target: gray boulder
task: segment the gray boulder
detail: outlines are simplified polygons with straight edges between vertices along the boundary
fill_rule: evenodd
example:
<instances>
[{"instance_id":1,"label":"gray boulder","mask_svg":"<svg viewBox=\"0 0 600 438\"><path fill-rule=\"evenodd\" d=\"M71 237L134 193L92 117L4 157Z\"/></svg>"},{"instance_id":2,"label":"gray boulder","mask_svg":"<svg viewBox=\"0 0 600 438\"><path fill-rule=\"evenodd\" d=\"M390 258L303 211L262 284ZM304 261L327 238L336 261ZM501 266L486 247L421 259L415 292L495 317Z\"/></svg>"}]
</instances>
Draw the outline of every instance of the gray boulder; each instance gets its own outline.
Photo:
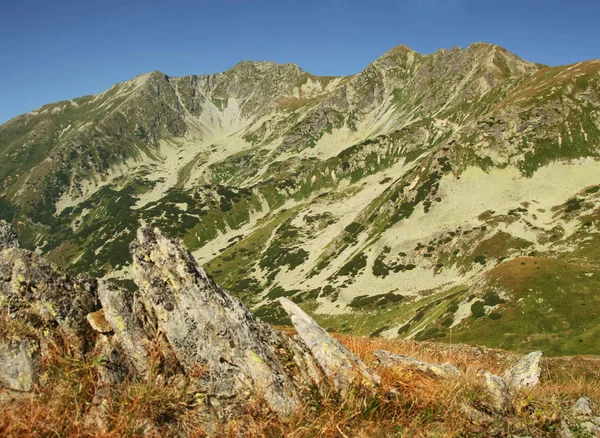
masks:
<instances>
[{"instance_id":1,"label":"gray boulder","mask_svg":"<svg viewBox=\"0 0 600 438\"><path fill-rule=\"evenodd\" d=\"M0 251L4 249L13 248L18 248L19 244L16 232L12 224L8 223L4 220L0 220Z\"/></svg>"},{"instance_id":2,"label":"gray boulder","mask_svg":"<svg viewBox=\"0 0 600 438\"><path fill-rule=\"evenodd\" d=\"M436 377L447 378L456 378L461 376L462 374L459 369L449 363L440 364L433 364L422 361L416 358L401 355L397 355L384 350L376 350L374 354L379 364L390 367L399 367L406 368Z\"/></svg>"},{"instance_id":3,"label":"gray boulder","mask_svg":"<svg viewBox=\"0 0 600 438\"><path fill-rule=\"evenodd\" d=\"M593 412L590 401L587 397L580 397L576 402L572 409L574 414L580 416L592 416Z\"/></svg>"},{"instance_id":4,"label":"gray boulder","mask_svg":"<svg viewBox=\"0 0 600 438\"><path fill-rule=\"evenodd\" d=\"M520 360L510 369L506 371L503 377L510 388L517 390L525 388L530 388L535 386L539 383L539 379L541 371L540 362L543 353L540 350L526 355Z\"/></svg>"}]
</instances>

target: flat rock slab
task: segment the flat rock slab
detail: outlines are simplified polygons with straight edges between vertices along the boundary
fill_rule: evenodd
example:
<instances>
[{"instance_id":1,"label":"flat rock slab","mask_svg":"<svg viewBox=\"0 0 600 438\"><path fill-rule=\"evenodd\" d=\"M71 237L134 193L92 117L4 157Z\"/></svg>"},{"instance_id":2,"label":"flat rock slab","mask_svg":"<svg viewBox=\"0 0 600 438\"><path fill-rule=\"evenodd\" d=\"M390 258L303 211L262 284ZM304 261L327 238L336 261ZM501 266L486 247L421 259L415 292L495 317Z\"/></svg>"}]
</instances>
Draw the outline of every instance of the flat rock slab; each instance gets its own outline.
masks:
<instances>
[{"instance_id":1,"label":"flat rock slab","mask_svg":"<svg viewBox=\"0 0 600 438\"><path fill-rule=\"evenodd\" d=\"M456 378L461 376L462 374L459 369L449 363L439 364L433 364L422 361L417 358L394 354L385 350L377 350L373 353L380 364L389 367L401 367L406 368L434 376L444 378Z\"/></svg>"}]
</instances>

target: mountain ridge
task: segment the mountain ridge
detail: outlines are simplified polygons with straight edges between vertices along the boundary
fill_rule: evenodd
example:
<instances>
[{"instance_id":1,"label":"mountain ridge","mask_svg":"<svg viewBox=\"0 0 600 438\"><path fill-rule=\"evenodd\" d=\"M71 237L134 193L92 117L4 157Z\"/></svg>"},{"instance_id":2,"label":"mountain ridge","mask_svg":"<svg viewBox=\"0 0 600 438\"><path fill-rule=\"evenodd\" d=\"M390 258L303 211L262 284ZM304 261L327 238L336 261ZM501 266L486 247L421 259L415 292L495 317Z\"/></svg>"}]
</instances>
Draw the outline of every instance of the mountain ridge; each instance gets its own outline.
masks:
<instances>
[{"instance_id":1,"label":"mountain ridge","mask_svg":"<svg viewBox=\"0 0 600 438\"><path fill-rule=\"evenodd\" d=\"M531 290L546 284L547 266L570 267L554 284L564 292L570 283L585 291L585 300L595 303L600 257L589 246L599 238L597 182L600 130L600 62L592 61L554 68L531 63L493 44L475 43L464 48L443 49L424 56L403 45L390 50L355 75L344 77L313 76L294 64L243 61L227 71L211 75L172 77L155 71L118 84L100 94L47 105L35 114L20 116L0 126L0 200L4 218L16 224L23 245L76 272L104 274L128 285L128 245L140 223L159 226L182 240L213 276L268 321L279 322L282 315L275 298L289 296L334 330L368 334L446 340L449 334L468 342L475 331L492 346L523 349L533 334L539 338L539 347L558 354L590 347L600 324L590 312L579 322L568 318L565 328L543 322L549 318L534 311L536 300L557 305L550 287L540 297L524 296L520 286L492 278L504 268L530 276ZM511 319L517 308L536 318L530 330ZM540 273L511 269L513 260L540 264ZM512 330L506 339L492 335L500 329ZM485 320L496 328L489 333L480 327ZM585 327L589 333L579 338L576 327Z\"/></svg>"}]
</instances>

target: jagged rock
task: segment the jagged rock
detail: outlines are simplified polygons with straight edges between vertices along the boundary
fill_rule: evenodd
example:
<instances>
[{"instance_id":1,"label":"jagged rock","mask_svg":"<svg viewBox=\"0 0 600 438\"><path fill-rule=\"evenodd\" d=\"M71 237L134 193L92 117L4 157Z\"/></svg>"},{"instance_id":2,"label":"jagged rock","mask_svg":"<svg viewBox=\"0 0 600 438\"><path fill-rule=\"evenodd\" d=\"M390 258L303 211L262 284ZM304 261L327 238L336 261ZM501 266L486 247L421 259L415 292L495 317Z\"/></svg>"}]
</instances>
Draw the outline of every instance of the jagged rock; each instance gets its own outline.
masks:
<instances>
[{"instance_id":1,"label":"jagged rock","mask_svg":"<svg viewBox=\"0 0 600 438\"><path fill-rule=\"evenodd\" d=\"M299 307L287 298L278 298L283 307L290 316L292 323L297 331L299 337L311 352L313 357L333 384L334 388L343 394L356 381L356 377L360 378L360 383L370 385L379 384L380 378L371 372L361 360L348 350L338 341L332 337Z\"/></svg>"},{"instance_id":2,"label":"jagged rock","mask_svg":"<svg viewBox=\"0 0 600 438\"><path fill-rule=\"evenodd\" d=\"M499 413L506 413L508 409L511 398L509 388L502 377L493 374L488 371L486 371L484 375L484 381L490 395L491 407Z\"/></svg>"},{"instance_id":3,"label":"jagged rock","mask_svg":"<svg viewBox=\"0 0 600 438\"><path fill-rule=\"evenodd\" d=\"M123 350L126 356L140 376L146 377L149 370L149 362L147 345L151 340L149 330L144 330L143 323L140 318L143 314L143 309L134 310L135 305L133 293L125 289L119 288L109 283L103 282L99 282L98 293L104 313L104 317L114 332L117 341Z\"/></svg>"},{"instance_id":4,"label":"jagged rock","mask_svg":"<svg viewBox=\"0 0 600 438\"><path fill-rule=\"evenodd\" d=\"M113 330L111 326L108 322L105 317L104 310L100 308L100 310L91 313L86 316L86 318L90 324L91 327L98 332L103 333L108 333Z\"/></svg>"},{"instance_id":5,"label":"jagged rock","mask_svg":"<svg viewBox=\"0 0 600 438\"><path fill-rule=\"evenodd\" d=\"M541 351L537 351L528 354L520 360L510 369L505 372L504 379L509 386L514 389L521 389L536 386L539 382L539 377L541 372L540 361L543 353Z\"/></svg>"},{"instance_id":6,"label":"jagged rock","mask_svg":"<svg viewBox=\"0 0 600 438\"><path fill-rule=\"evenodd\" d=\"M591 406L590 401L587 397L580 397L576 402L572 409L574 414L576 415L589 416L593 415L593 411Z\"/></svg>"},{"instance_id":7,"label":"jagged rock","mask_svg":"<svg viewBox=\"0 0 600 438\"><path fill-rule=\"evenodd\" d=\"M19 244L16 232L11 224L3 220L0 220L0 251L4 249L13 248L18 248Z\"/></svg>"},{"instance_id":8,"label":"jagged rock","mask_svg":"<svg viewBox=\"0 0 600 438\"><path fill-rule=\"evenodd\" d=\"M194 372L200 367L205 368L198 382L206 392L208 403L221 419L234 417L246 402L260 395L272 410L282 416L288 416L300 406L301 398L296 382L286 370L280 356L280 349L285 349L282 339L267 325L256 320L250 312L239 300L226 294L196 263L192 255L177 243L167 238L158 229L144 228L137 231L137 239L132 245L133 264L132 268L133 278L139 288L139 298L146 311L146 316L166 337L178 360L186 371Z\"/></svg>"},{"instance_id":9,"label":"jagged rock","mask_svg":"<svg viewBox=\"0 0 600 438\"><path fill-rule=\"evenodd\" d=\"M7 307L12 318L17 318L37 324L40 319L46 323L57 323L67 333L82 335L89 331L89 325L86 318L88 314L97 310L99 306L96 294L96 284L95 280L76 279L66 274L53 264L47 261L42 257L30 251L16 248L10 248L0 252L0 308Z\"/></svg>"},{"instance_id":10,"label":"jagged rock","mask_svg":"<svg viewBox=\"0 0 600 438\"><path fill-rule=\"evenodd\" d=\"M38 378L39 346L36 341L25 339L24 340L0 341L0 383L8 389L27 392L31 391Z\"/></svg>"},{"instance_id":11,"label":"jagged rock","mask_svg":"<svg viewBox=\"0 0 600 438\"><path fill-rule=\"evenodd\" d=\"M397 355L384 350L377 350L373 353L380 364L390 367L400 367L407 368L437 377L448 378L453 378L460 377L462 374L459 369L448 363L440 364L431 364L412 357Z\"/></svg>"}]
</instances>

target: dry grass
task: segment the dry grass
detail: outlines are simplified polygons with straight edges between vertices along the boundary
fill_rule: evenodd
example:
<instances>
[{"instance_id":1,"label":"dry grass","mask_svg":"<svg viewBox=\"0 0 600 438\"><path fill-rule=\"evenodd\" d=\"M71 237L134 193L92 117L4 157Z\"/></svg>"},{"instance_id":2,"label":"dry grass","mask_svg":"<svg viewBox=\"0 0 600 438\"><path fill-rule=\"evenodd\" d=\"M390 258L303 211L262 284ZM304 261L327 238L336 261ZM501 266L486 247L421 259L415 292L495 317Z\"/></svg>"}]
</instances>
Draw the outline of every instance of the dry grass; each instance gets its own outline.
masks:
<instances>
[{"instance_id":1,"label":"dry grass","mask_svg":"<svg viewBox=\"0 0 600 438\"><path fill-rule=\"evenodd\" d=\"M507 417L495 416L491 422L484 424L473 423L464 413L464 405L486 406L486 393L481 382L481 370L486 369L499 374L518 359L516 355L498 350L488 350L473 346L338 336L341 341L368 364L373 364L373 350L383 349L437 363L449 361L463 370L463 376L455 380L443 380L402 369L386 369L373 365L382 378L382 388L395 388L397 395L391 398L387 390L373 391L358 387L344 400L332 394L323 396L317 393L296 415L285 421L280 420L259 401L245 409L243 414L212 435L226 437L247 436L252 437L419 437L497 436L526 435L537 437L555 437L563 415L579 396L586 395L597 404L600 400L600 361L596 358L557 358L545 360L542 384L530 391L517 394ZM96 353L83 357L77 355L73 340L50 343L43 365L44 377L31 397L0 404L0 436L83 436L106 437L129 436L206 436L200 400L194 397L192 389L194 377L163 379L156 372L148 382L130 381L109 388L100 387L97 382L104 359ZM106 432L100 432L98 423L91 422L89 413L95 409L105 409L104 424ZM156 352L153 369L158 370L165 359ZM101 394L107 401L101 406L96 402Z\"/></svg>"}]
</instances>

